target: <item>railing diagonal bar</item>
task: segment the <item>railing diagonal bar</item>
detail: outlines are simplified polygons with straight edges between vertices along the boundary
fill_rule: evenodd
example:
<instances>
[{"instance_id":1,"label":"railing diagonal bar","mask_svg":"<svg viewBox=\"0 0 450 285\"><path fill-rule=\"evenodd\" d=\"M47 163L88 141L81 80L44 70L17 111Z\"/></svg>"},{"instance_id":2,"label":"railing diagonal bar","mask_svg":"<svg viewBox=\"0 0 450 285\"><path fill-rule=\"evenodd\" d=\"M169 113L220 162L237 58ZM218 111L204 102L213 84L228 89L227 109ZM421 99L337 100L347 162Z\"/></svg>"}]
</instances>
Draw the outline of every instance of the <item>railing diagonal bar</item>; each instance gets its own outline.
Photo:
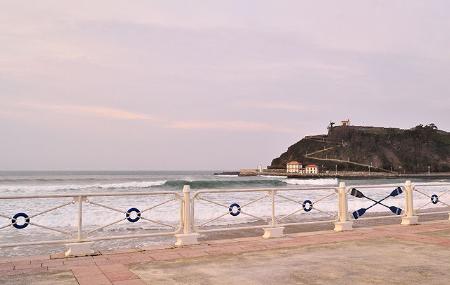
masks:
<instances>
[{"instance_id":1,"label":"railing diagonal bar","mask_svg":"<svg viewBox=\"0 0 450 285\"><path fill-rule=\"evenodd\" d=\"M7 224L7 225L2 226L1 225L0 230L8 227L12 225L11 224Z\"/></svg>"},{"instance_id":2,"label":"railing diagonal bar","mask_svg":"<svg viewBox=\"0 0 450 285\"><path fill-rule=\"evenodd\" d=\"M212 201L208 199L206 199L202 197L198 197L197 199L204 201L220 206L228 209L230 207L226 205L225 205Z\"/></svg>"},{"instance_id":3,"label":"railing diagonal bar","mask_svg":"<svg viewBox=\"0 0 450 285\"><path fill-rule=\"evenodd\" d=\"M28 224L32 225L52 231L58 232L63 234L71 236L71 233L64 231L60 230L50 227L35 223L36 222L31 222Z\"/></svg>"},{"instance_id":4,"label":"railing diagonal bar","mask_svg":"<svg viewBox=\"0 0 450 285\"><path fill-rule=\"evenodd\" d=\"M1 214L0 213L0 217L2 217L6 219L11 220L11 217Z\"/></svg>"},{"instance_id":5,"label":"railing diagonal bar","mask_svg":"<svg viewBox=\"0 0 450 285\"><path fill-rule=\"evenodd\" d=\"M288 197L281 194L276 193L278 194L275 195L290 201L301 205L303 203L301 202L300 202Z\"/></svg>"},{"instance_id":6,"label":"railing diagonal bar","mask_svg":"<svg viewBox=\"0 0 450 285\"><path fill-rule=\"evenodd\" d=\"M431 198L431 195L425 193L417 189L415 189L413 190L429 198Z\"/></svg>"},{"instance_id":7,"label":"railing diagonal bar","mask_svg":"<svg viewBox=\"0 0 450 285\"><path fill-rule=\"evenodd\" d=\"M36 214L32 215L29 217L30 219L46 213L56 210L63 207L67 206L71 204L73 204L73 202L69 202L64 204L48 209L43 211Z\"/></svg>"},{"instance_id":8,"label":"railing diagonal bar","mask_svg":"<svg viewBox=\"0 0 450 285\"><path fill-rule=\"evenodd\" d=\"M260 217L250 214L247 212L241 210L240 213L246 215L253 217L260 220L266 221L266 219L265 219L261 217Z\"/></svg>"},{"instance_id":9,"label":"railing diagonal bar","mask_svg":"<svg viewBox=\"0 0 450 285\"><path fill-rule=\"evenodd\" d=\"M164 226L169 227L173 229L176 229L176 227L172 225L167 224L160 222L150 219L146 218L141 216L141 219L157 224Z\"/></svg>"},{"instance_id":10,"label":"railing diagonal bar","mask_svg":"<svg viewBox=\"0 0 450 285\"><path fill-rule=\"evenodd\" d=\"M270 197L266 195L264 196L249 202L241 206L241 208L242 208L249 205L253 204L259 201L268 197Z\"/></svg>"},{"instance_id":11,"label":"railing diagonal bar","mask_svg":"<svg viewBox=\"0 0 450 285\"><path fill-rule=\"evenodd\" d=\"M229 214L229 212L227 212L217 217L207 221L208 222L205 222L198 226L198 227L202 227L205 226L205 225L217 220Z\"/></svg>"},{"instance_id":12,"label":"railing diagonal bar","mask_svg":"<svg viewBox=\"0 0 450 285\"><path fill-rule=\"evenodd\" d=\"M313 207L312 209L324 214L329 216L332 217L336 217L336 215L328 214L330 213L321 210L317 208L315 208Z\"/></svg>"},{"instance_id":13,"label":"railing diagonal bar","mask_svg":"<svg viewBox=\"0 0 450 285\"><path fill-rule=\"evenodd\" d=\"M304 208L301 208L293 212L278 219L278 221L284 220L285 219L296 214L297 213L304 210L302 209Z\"/></svg>"},{"instance_id":14,"label":"railing diagonal bar","mask_svg":"<svg viewBox=\"0 0 450 285\"><path fill-rule=\"evenodd\" d=\"M449 207L450 207L450 205L447 203L440 200L437 202L445 205Z\"/></svg>"},{"instance_id":15,"label":"railing diagonal bar","mask_svg":"<svg viewBox=\"0 0 450 285\"><path fill-rule=\"evenodd\" d=\"M417 208L415 209L418 210L423 209L424 208L433 202L430 201Z\"/></svg>"},{"instance_id":16,"label":"railing diagonal bar","mask_svg":"<svg viewBox=\"0 0 450 285\"><path fill-rule=\"evenodd\" d=\"M92 233L100 230L113 225L121 222L127 219L125 218L123 218L121 219L106 225L96 228L95 229L88 232L87 231L87 235L90 235Z\"/></svg>"},{"instance_id":17,"label":"railing diagonal bar","mask_svg":"<svg viewBox=\"0 0 450 285\"><path fill-rule=\"evenodd\" d=\"M441 198L446 195L450 193L449 192L450 190L446 190L444 191L439 194L439 198Z\"/></svg>"},{"instance_id":18,"label":"railing diagonal bar","mask_svg":"<svg viewBox=\"0 0 450 285\"><path fill-rule=\"evenodd\" d=\"M313 202L315 203L312 204L317 204L317 203L330 197L334 195L336 195L336 193L332 193L330 194L325 196Z\"/></svg>"},{"instance_id":19,"label":"railing diagonal bar","mask_svg":"<svg viewBox=\"0 0 450 285\"><path fill-rule=\"evenodd\" d=\"M168 203L172 201L174 201L177 199L173 198L171 199L166 201L153 206L145 209L140 212L143 213L151 210L158 207Z\"/></svg>"},{"instance_id":20,"label":"railing diagonal bar","mask_svg":"<svg viewBox=\"0 0 450 285\"><path fill-rule=\"evenodd\" d=\"M122 210L116 209L112 207L108 206L98 203L91 201L88 202L88 203L93 205L101 207L115 211L121 213L125 213Z\"/></svg>"}]
</instances>

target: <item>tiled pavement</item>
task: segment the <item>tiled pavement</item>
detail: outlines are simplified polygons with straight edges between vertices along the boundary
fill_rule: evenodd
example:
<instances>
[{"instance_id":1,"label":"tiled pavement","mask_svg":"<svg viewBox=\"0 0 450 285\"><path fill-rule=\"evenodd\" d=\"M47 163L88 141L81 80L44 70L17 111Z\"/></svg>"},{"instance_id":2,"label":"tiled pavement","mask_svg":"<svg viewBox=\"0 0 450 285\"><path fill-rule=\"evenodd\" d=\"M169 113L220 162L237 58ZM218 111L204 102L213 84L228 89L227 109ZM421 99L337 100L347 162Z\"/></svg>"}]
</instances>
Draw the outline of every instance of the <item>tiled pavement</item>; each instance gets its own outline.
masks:
<instances>
[{"instance_id":1,"label":"tiled pavement","mask_svg":"<svg viewBox=\"0 0 450 285\"><path fill-rule=\"evenodd\" d=\"M389 238L448 248L450 248L450 236L445 234L439 234L440 232L447 233L450 229L450 221L437 221L414 226L407 226L395 225L356 229L352 231L337 233L329 231L295 234L290 234L283 238L267 240L257 237L210 241L198 245L180 248L152 248L144 250L133 250L122 252L105 253L101 255L95 256L72 258L61 258L46 256L40 256L20 258L7 258L0 260L0 283L11 284L8 280L19 280L39 275L44 278L48 274L48 283L42 282L38 284L59 284L52 281L52 274L60 272L69 272L73 283L60 283L64 284L79 284L100 285L107 284L122 285L126 284L131 285L146 284L139 277L129 270L129 266L133 264L143 264L152 262L224 255L234 255L242 253L277 249L292 248L305 246L337 243L347 241L368 241L372 239Z\"/></svg>"}]
</instances>

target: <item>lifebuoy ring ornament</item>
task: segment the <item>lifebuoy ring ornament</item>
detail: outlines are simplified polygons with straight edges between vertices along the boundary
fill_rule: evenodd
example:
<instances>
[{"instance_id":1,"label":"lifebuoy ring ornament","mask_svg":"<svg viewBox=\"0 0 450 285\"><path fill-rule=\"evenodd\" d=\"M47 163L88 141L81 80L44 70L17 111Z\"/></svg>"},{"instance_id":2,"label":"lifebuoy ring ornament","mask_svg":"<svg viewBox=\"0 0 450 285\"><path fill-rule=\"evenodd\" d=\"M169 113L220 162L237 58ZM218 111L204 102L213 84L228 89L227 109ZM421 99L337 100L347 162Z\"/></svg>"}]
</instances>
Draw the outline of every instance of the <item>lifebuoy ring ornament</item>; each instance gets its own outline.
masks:
<instances>
[{"instance_id":1,"label":"lifebuoy ring ornament","mask_svg":"<svg viewBox=\"0 0 450 285\"><path fill-rule=\"evenodd\" d=\"M305 200L302 205L303 208L305 212L308 212L312 210L313 208L313 203L309 200Z\"/></svg>"},{"instance_id":2,"label":"lifebuoy ring ornament","mask_svg":"<svg viewBox=\"0 0 450 285\"><path fill-rule=\"evenodd\" d=\"M235 203L234 203L229 206L229 211L230 215L234 216L238 216L241 212L241 208L239 204Z\"/></svg>"},{"instance_id":3,"label":"lifebuoy ring ornament","mask_svg":"<svg viewBox=\"0 0 450 285\"><path fill-rule=\"evenodd\" d=\"M130 222L134 223L140 220L141 218L141 213L139 209L135 208L131 208L127 210L126 215L126 219ZM136 217L135 218L131 218L131 214L133 213L136 213Z\"/></svg>"},{"instance_id":4,"label":"lifebuoy ring ornament","mask_svg":"<svg viewBox=\"0 0 450 285\"><path fill-rule=\"evenodd\" d=\"M434 193L431 197L431 201L433 204L437 204L439 201L439 197L435 194Z\"/></svg>"},{"instance_id":5,"label":"lifebuoy ring ornament","mask_svg":"<svg viewBox=\"0 0 450 285\"><path fill-rule=\"evenodd\" d=\"M30 219L28 215L24 213L21 212L14 215L11 221L12 222L12 226L17 229L22 229L26 228L29 224L30 223ZM17 223L17 219L21 217L25 219L25 221L23 224L19 224Z\"/></svg>"}]
</instances>

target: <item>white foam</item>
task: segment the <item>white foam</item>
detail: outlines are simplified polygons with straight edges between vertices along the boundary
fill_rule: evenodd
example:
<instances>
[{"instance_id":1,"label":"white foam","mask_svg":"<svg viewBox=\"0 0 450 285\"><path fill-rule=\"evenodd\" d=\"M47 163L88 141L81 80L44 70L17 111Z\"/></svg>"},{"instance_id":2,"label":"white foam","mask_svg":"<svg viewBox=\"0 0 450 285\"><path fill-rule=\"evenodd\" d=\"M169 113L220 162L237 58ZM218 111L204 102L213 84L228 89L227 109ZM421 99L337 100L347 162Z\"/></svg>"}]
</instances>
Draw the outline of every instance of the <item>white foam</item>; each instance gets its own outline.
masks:
<instances>
[{"instance_id":1,"label":"white foam","mask_svg":"<svg viewBox=\"0 0 450 285\"><path fill-rule=\"evenodd\" d=\"M295 185L331 185L335 186L338 185L338 179L336 178L322 178L318 179L283 179L282 181L288 184Z\"/></svg>"},{"instance_id":2,"label":"white foam","mask_svg":"<svg viewBox=\"0 0 450 285\"><path fill-rule=\"evenodd\" d=\"M116 183L103 184L99 183L95 184L87 184L53 185L4 185L0 186L0 191L46 191L69 190L76 190L91 189L95 188L100 189L111 189L134 188L146 188L163 185L168 181L164 180L160 180L158 181L139 181Z\"/></svg>"},{"instance_id":3,"label":"white foam","mask_svg":"<svg viewBox=\"0 0 450 285\"><path fill-rule=\"evenodd\" d=\"M277 179L283 179L287 178L287 176L283 176L273 175L274 176L268 175L260 175L260 177L268 178Z\"/></svg>"}]
</instances>

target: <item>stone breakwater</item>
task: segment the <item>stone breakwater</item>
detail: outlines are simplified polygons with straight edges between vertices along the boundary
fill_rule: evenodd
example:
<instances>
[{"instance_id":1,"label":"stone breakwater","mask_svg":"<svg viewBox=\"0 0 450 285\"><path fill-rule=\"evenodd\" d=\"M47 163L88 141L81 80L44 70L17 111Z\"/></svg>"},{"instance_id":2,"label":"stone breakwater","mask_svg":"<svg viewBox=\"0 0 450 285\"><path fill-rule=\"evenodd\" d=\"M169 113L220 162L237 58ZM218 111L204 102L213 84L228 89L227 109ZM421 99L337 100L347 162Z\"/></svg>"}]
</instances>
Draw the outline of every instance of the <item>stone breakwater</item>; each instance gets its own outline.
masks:
<instances>
[{"instance_id":1,"label":"stone breakwater","mask_svg":"<svg viewBox=\"0 0 450 285\"><path fill-rule=\"evenodd\" d=\"M242 169L238 172L232 172L234 173L238 173L239 176L285 176L289 178L303 178L307 179L316 178L330 178L353 179L372 179L405 178L416 178L429 179L450 178L450 172L440 173L433 173L405 174L401 174L378 172L349 171L341 171L335 172L329 171L328 173L310 174L304 174L288 173L283 169L266 169L262 171L258 171L258 169Z\"/></svg>"}]
</instances>

